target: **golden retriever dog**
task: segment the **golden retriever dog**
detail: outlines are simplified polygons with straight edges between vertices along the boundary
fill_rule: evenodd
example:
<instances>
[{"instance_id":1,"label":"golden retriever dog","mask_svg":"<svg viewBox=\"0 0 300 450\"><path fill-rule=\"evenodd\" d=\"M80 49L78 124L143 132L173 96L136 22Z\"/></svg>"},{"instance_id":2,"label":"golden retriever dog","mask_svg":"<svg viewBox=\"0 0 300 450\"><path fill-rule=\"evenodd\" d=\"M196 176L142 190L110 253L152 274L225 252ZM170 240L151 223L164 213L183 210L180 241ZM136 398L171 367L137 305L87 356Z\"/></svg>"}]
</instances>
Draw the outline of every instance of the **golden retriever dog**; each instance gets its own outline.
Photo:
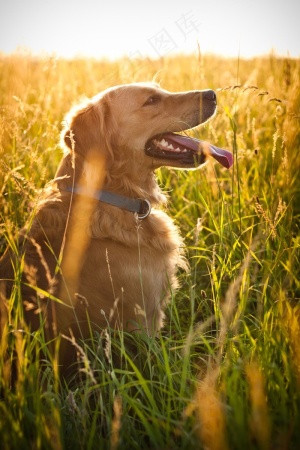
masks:
<instances>
[{"instance_id":1,"label":"golden retriever dog","mask_svg":"<svg viewBox=\"0 0 300 450\"><path fill-rule=\"evenodd\" d=\"M62 141L65 151L54 180L47 185L37 202L33 219L19 234L17 252L7 249L0 262L0 282L2 286L2 314L7 309L19 267L23 267L20 302L23 306L25 321L33 331L43 326L49 340L59 334L72 335L76 338L88 338L92 329L102 329L108 326L131 331L142 328L152 336L161 328L164 315L163 310L172 290L177 286L176 274L178 267L186 267L183 241L172 220L163 209L167 199L155 179L155 169L164 166L180 168L194 168L203 164L209 154L227 168L232 165L232 154L185 135L175 133L190 129L210 119L216 111L216 96L213 90L199 90L175 93L162 89L156 83L136 83L110 88L75 107L65 118Z\"/></svg>"}]
</instances>

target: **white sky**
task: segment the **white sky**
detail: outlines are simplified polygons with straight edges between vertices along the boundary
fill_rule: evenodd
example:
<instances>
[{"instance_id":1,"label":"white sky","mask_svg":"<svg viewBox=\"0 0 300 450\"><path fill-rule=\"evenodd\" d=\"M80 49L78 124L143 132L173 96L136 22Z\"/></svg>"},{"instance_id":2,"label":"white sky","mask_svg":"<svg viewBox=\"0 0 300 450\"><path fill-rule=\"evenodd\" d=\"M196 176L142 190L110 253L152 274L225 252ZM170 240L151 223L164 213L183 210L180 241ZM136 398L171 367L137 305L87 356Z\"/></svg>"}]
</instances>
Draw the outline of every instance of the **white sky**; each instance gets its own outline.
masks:
<instances>
[{"instance_id":1,"label":"white sky","mask_svg":"<svg viewBox=\"0 0 300 450\"><path fill-rule=\"evenodd\" d=\"M203 53L212 52L219 55L248 57L269 53L273 49L278 55L300 57L300 0L147 0L59 0L0 0L0 52L11 53L19 47L28 49L34 54L44 52L66 57L83 56L106 57L112 59L122 56L156 57L179 52L197 52L197 41Z\"/></svg>"}]
</instances>

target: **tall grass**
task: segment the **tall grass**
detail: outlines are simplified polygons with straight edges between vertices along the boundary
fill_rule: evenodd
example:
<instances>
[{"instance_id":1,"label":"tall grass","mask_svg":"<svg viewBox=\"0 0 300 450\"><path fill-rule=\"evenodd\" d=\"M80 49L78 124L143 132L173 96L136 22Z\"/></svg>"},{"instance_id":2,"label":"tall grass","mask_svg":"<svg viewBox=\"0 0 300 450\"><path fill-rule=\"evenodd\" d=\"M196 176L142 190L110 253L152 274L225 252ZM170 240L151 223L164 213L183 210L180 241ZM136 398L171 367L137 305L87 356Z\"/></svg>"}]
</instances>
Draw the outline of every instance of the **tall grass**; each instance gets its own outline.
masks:
<instances>
[{"instance_id":1,"label":"tall grass","mask_svg":"<svg viewBox=\"0 0 300 450\"><path fill-rule=\"evenodd\" d=\"M0 58L1 148L0 180L1 198L1 252L7 244L13 246L17 229L30 219L32 207L39 191L53 175L61 155L58 143L61 120L74 101L83 94L90 96L109 86L134 81L151 80L159 70L159 80L164 88L176 91L209 87L218 91L218 116L193 134L234 152L234 168L228 171L212 163L197 171L160 170L156 176L169 194L169 211L185 237L191 272L180 274L181 288L173 294L164 328L157 338L115 332L109 329L96 332L88 342L75 343L78 353L78 369L75 379L68 385L58 378L57 359L47 351L43 331L32 333L25 327L19 329L20 273L23 267L16 268L16 285L6 309L2 305L0 319L4 321L8 315L6 334L2 337L0 352L0 447L4 449L26 448L47 449L74 448L83 449L296 449L300 447L300 372L299 187L299 108L300 104L299 61L270 55L265 58L240 61L237 80L237 61L209 56L199 58L181 56L155 61L116 61L37 59L19 54ZM10 383L11 361L7 354L16 357L16 382L13 388Z\"/></svg>"}]
</instances>

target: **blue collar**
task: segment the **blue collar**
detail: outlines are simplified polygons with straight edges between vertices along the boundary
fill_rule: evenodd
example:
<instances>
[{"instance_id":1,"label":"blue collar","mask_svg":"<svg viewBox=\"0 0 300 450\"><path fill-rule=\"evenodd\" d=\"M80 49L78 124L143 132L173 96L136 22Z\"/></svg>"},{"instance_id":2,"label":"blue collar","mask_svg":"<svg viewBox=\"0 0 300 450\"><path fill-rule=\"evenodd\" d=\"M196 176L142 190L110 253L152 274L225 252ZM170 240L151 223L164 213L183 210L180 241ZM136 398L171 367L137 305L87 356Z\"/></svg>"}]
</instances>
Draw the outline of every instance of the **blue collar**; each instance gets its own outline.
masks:
<instances>
[{"instance_id":1,"label":"blue collar","mask_svg":"<svg viewBox=\"0 0 300 450\"><path fill-rule=\"evenodd\" d=\"M73 193L87 196L92 197L100 201L120 208L137 214L140 220L147 218L151 211L151 206L150 202L146 199L134 199L118 194L113 193L108 191L98 190L94 191L94 195L91 196L89 192L85 189L77 186L73 187L68 186L65 190Z\"/></svg>"}]
</instances>

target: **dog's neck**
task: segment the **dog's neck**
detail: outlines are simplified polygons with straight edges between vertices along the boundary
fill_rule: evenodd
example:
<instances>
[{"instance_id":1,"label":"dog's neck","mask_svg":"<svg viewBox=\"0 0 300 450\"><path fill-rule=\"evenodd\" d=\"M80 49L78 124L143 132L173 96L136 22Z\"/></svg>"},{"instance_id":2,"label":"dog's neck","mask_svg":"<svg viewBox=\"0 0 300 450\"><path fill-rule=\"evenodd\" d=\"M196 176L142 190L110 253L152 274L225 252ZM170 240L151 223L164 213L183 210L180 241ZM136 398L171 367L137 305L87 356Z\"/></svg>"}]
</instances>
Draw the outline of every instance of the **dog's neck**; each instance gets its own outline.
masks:
<instances>
[{"instance_id":1,"label":"dog's neck","mask_svg":"<svg viewBox=\"0 0 300 450\"><path fill-rule=\"evenodd\" d=\"M136 214L138 219L141 220L147 218L151 211L151 206L150 202L146 199L139 198L135 199L130 197L128 197L108 191L102 190L91 190L85 187L79 186L67 186L64 190L72 193L81 195L98 200L99 201L119 208Z\"/></svg>"},{"instance_id":2,"label":"dog's neck","mask_svg":"<svg viewBox=\"0 0 300 450\"><path fill-rule=\"evenodd\" d=\"M123 166L121 171L119 167L112 167L110 171L107 171L93 162L88 163L78 158L74 161L69 153L63 159L60 164L55 177L57 181L59 189L65 190L71 187L79 186L83 189L98 191L104 191L131 199L143 199L150 203L152 206L166 203L166 197L161 190L157 183L154 172L150 170L142 170L138 173L133 173L130 169L130 165ZM67 173L70 176L66 177Z\"/></svg>"}]
</instances>

